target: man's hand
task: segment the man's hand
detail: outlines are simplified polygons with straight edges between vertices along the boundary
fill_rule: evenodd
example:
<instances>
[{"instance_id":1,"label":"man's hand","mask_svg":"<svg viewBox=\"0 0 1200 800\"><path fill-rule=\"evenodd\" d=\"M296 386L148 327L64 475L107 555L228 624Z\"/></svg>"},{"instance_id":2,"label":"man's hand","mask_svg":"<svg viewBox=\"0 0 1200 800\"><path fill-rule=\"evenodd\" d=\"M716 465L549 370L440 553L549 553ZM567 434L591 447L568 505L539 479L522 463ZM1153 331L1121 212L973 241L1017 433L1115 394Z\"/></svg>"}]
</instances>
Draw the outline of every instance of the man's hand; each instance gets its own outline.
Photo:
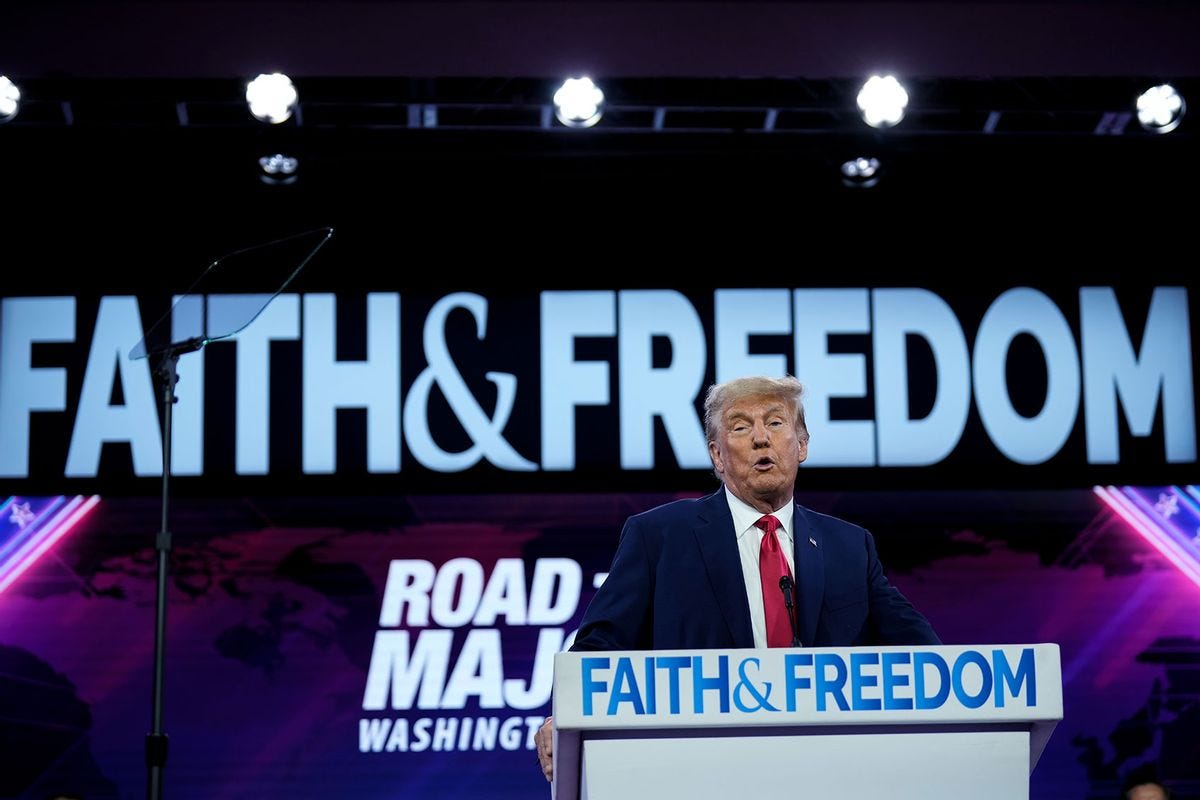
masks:
<instances>
[{"instance_id":1,"label":"man's hand","mask_svg":"<svg viewBox=\"0 0 1200 800\"><path fill-rule=\"evenodd\" d=\"M535 735L535 743L537 751L539 764L547 781L552 781L553 777L553 717L549 716Z\"/></svg>"}]
</instances>

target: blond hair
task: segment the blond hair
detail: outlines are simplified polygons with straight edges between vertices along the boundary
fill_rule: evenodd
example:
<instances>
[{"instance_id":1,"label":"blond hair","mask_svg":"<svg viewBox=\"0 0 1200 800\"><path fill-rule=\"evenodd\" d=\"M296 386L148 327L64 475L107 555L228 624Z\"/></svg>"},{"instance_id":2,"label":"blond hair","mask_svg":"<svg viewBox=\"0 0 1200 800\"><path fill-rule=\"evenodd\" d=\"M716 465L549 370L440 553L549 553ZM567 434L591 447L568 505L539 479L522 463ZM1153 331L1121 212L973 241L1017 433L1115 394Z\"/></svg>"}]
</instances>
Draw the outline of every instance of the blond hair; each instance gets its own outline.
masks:
<instances>
[{"instance_id":1,"label":"blond hair","mask_svg":"<svg viewBox=\"0 0 1200 800\"><path fill-rule=\"evenodd\" d=\"M803 386L795 377L774 378L766 376L748 376L734 379L711 386L706 395L704 405L704 419L707 442L716 441L719 427L725 410L738 401L752 397L776 398L787 401L791 405L796 429L802 442L807 442L809 434L806 426L802 402Z\"/></svg>"}]
</instances>

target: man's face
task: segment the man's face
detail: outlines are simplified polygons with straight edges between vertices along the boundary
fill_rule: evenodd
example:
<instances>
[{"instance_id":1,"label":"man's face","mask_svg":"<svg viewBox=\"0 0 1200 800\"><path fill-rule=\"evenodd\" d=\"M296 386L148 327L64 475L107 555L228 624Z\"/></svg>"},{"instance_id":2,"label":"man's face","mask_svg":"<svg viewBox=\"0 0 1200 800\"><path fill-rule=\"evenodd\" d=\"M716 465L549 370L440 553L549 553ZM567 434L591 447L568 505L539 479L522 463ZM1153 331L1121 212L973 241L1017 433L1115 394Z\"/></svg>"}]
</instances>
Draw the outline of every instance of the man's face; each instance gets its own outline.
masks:
<instances>
[{"instance_id":1,"label":"man's face","mask_svg":"<svg viewBox=\"0 0 1200 800\"><path fill-rule=\"evenodd\" d=\"M715 470L735 496L766 514L790 500L799 465L807 456L807 443L797 431L791 403L783 398L767 397L748 397L733 403L724 409L715 441L708 443Z\"/></svg>"},{"instance_id":2,"label":"man's face","mask_svg":"<svg viewBox=\"0 0 1200 800\"><path fill-rule=\"evenodd\" d=\"M1131 800L1165 800L1166 796L1165 792L1161 786L1157 784L1151 783L1138 785L1129 790L1127 797Z\"/></svg>"}]
</instances>

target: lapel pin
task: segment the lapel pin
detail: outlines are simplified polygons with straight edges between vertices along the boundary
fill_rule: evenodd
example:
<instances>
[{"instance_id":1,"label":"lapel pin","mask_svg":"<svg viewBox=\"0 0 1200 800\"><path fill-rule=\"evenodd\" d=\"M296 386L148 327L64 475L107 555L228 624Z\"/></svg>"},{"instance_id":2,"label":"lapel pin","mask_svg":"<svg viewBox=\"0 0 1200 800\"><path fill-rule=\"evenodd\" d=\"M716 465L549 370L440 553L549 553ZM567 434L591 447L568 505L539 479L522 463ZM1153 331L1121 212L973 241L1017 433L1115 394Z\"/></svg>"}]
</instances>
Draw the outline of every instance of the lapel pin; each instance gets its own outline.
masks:
<instances>
[{"instance_id":1,"label":"lapel pin","mask_svg":"<svg viewBox=\"0 0 1200 800\"><path fill-rule=\"evenodd\" d=\"M809 541L812 546L817 547L817 542L814 537L809 537Z\"/></svg>"}]
</instances>

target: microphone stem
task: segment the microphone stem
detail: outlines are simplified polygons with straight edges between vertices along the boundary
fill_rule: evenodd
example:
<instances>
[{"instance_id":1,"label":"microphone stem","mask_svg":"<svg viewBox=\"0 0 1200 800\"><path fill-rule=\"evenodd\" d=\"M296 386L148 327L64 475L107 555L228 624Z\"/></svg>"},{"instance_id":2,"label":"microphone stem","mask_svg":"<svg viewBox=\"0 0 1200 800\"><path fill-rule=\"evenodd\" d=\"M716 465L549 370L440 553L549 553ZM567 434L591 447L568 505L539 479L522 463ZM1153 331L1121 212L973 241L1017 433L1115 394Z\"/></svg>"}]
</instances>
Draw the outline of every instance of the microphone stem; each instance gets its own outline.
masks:
<instances>
[{"instance_id":1,"label":"microphone stem","mask_svg":"<svg viewBox=\"0 0 1200 800\"><path fill-rule=\"evenodd\" d=\"M793 595L794 588L794 584L790 577L785 575L780 582L781 591L783 592L785 605L787 610L792 637L791 647L800 647L801 643L798 634L797 623L795 615Z\"/></svg>"}]
</instances>

